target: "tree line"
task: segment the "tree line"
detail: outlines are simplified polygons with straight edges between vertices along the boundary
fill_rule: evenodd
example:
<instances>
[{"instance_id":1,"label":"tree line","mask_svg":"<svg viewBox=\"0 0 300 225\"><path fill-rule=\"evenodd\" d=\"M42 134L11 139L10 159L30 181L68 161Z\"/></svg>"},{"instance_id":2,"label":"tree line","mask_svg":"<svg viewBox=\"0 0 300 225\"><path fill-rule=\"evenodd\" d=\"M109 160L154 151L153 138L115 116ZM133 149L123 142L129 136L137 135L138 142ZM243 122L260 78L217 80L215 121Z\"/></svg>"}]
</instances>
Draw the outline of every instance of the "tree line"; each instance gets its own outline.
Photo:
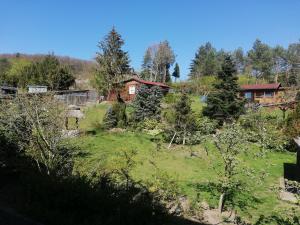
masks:
<instances>
[{"instance_id":1,"label":"tree line","mask_svg":"<svg viewBox=\"0 0 300 225\"><path fill-rule=\"evenodd\" d=\"M300 69L300 42L292 43L286 48L279 45L272 47L258 39L257 39L250 50L246 52L241 48L238 48L230 53L234 62L238 74L243 74L258 79L262 79L268 82L280 82L287 86L299 85L300 81L299 77ZM199 47L190 66L189 78L192 80L200 78L204 76L215 76L221 68L221 65L224 60L226 53L223 49L217 51L209 41L207 43Z\"/></svg>"},{"instance_id":2,"label":"tree line","mask_svg":"<svg viewBox=\"0 0 300 225\"><path fill-rule=\"evenodd\" d=\"M84 62L77 61L73 61L69 58L64 58L58 57L53 54L43 55L35 55L31 56L18 54L13 55L2 55L0 59L0 85L5 85L17 87L21 88L25 88L29 85L46 85L51 90L63 90L68 89L71 85L75 84L75 73L80 73L88 67Z\"/></svg>"}]
</instances>

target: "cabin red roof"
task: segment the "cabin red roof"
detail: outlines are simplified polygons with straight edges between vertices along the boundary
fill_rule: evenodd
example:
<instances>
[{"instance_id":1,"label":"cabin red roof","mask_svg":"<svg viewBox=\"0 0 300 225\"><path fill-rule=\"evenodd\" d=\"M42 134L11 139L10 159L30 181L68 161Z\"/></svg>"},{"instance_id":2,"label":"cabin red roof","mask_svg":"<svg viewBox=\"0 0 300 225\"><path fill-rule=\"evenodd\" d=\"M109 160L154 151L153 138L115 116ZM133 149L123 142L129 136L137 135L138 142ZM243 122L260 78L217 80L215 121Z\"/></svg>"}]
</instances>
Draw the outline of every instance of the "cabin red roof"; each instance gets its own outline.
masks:
<instances>
[{"instance_id":1,"label":"cabin red roof","mask_svg":"<svg viewBox=\"0 0 300 225\"><path fill-rule=\"evenodd\" d=\"M158 86L166 88L170 88L171 87L163 83L159 82L155 82L143 80L135 77L128 79L122 82L124 82L124 83L134 80L140 83L147 85Z\"/></svg>"},{"instance_id":2,"label":"cabin red roof","mask_svg":"<svg viewBox=\"0 0 300 225\"><path fill-rule=\"evenodd\" d=\"M281 84L279 83L273 83L271 84L257 84L245 85L241 85L241 89L244 90L275 90L280 88L281 86Z\"/></svg>"}]
</instances>

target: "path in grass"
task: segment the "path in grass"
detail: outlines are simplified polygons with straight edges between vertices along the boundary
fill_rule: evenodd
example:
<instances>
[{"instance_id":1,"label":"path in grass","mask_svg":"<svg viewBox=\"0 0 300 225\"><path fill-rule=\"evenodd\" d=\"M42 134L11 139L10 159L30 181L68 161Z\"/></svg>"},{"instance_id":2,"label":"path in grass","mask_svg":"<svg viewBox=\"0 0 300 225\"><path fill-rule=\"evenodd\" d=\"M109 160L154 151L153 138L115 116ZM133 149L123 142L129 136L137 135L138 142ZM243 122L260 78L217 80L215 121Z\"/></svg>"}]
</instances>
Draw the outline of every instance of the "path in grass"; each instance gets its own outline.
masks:
<instances>
[{"instance_id":1,"label":"path in grass","mask_svg":"<svg viewBox=\"0 0 300 225\"><path fill-rule=\"evenodd\" d=\"M201 200L207 201L210 205L216 207L218 199L211 190L204 190L203 185L209 182L214 182L217 178L217 171L220 160L219 156L214 147L210 144L209 140L204 144L191 147L194 151L198 151L199 157L190 157L190 147L174 146L170 151L164 147L157 152L157 145L151 141L151 136L141 133L127 132L108 132L97 130L94 133L85 135L74 141L82 148L86 155L78 159L77 168L83 173L87 173L95 169L103 159L112 160L117 152L124 150L137 150L136 160L138 163L133 173L135 180L145 180L150 179L155 170L153 166L149 163L149 160L155 161L156 165L163 171L167 172L177 179L183 194L188 196L191 199L196 199L197 194ZM253 220L257 219L260 214L269 215L274 211L282 211L293 206L277 199L278 193L279 179L283 173L283 163L295 163L295 154L289 153L269 153L266 157L258 158L253 157L253 152L257 151L257 147L251 146L248 155L244 155L241 159L246 166L255 170L256 176L265 176L262 184L253 178L253 184L251 188L251 196L257 197L257 202L250 198L248 199L251 207L247 209L247 217ZM86 118L80 124L81 129L85 131L94 129L94 126L101 122L108 105L99 105L86 110ZM208 148L208 156L204 149L204 145ZM245 200L250 196L241 196ZM242 179L250 180L250 176Z\"/></svg>"}]
</instances>

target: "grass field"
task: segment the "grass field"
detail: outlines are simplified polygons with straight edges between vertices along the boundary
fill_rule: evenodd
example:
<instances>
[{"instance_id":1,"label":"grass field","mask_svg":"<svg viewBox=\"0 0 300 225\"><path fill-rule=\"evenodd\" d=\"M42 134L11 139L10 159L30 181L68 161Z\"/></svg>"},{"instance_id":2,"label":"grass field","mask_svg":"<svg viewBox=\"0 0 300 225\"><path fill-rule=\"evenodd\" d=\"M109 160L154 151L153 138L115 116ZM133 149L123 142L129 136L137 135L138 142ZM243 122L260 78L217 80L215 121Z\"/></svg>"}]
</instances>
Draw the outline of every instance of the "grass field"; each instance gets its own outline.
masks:
<instances>
[{"instance_id":1,"label":"grass field","mask_svg":"<svg viewBox=\"0 0 300 225\"><path fill-rule=\"evenodd\" d=\"M139 180L145 180L150 179L155 170L149 161L152 160L162 171L166 172L178 181L179 186L182 193L192 200L198 199L208 202L212 207L216 207L218 199L213 189L207 189L205 185L209 182L214 182L217 178L217 172L220 167L220 156L209 139L200 145L189 147L175 146L167 150L165 143L158 151L156 143L151 140L152 136L146 134L127 131L121 132L108 132L95 129L101 122L106 110L110 105L105 104L90 107L85 110L85 119L80 122L80 128L86 134L73 141L86 153L83 157L77 159L77 170L84 174L97 169L100 163L105 159L108 163L114 160L114 156L119 152L125 150L138 150L135 159L138 163L133 172L134 179ZM249 176L241 178L250 184L250 195L241 195L239 199L249 200L249 208L241 214L253 221L257 219L260 215L269 215L273 212L280 212L293 207L293 206L278 199L279 178L283 175L283 163L295 163L296 158L294 153L283 153L277 152L269 153L264 157L257 158L253 156L258 149L256 145L251 145L247 154L244 154L240 159L243 165L254 170L255 177L264 177L263 181L258 183L258 179L253 179ZM196 96L193 100L192 109L197 112L201 110L202 106ZM198 157L191 157L191 150L198 153ZM205 150L205 146L208 151L208 155ZM86 132L94 130L94 132Z\"/></svg>"}]
</instances>

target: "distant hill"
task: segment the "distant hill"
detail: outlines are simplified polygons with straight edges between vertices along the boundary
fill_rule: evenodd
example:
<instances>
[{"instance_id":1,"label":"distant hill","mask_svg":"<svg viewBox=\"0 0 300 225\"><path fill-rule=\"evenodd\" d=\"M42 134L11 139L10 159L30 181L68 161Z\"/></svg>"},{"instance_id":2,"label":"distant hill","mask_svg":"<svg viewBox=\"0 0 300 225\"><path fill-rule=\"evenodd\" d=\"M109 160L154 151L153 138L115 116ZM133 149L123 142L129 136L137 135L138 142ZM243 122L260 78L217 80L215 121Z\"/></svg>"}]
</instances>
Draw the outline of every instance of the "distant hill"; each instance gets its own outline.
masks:
<instances>
[{"instance_id":1,"label":"distant hill","mask_svg":"<svg viewBox=\"0 0 300 225\"><path fill-rule=\"evenodd\" d=\"M93 60L85 60L71 57L67 56L62 56L54 55L59 59L60 63L61 63L70 67L76 79L79 86L88 88L89 86L89 81L92 77L93 70L96 66L96 62ZM11 59L19 57L21 58L25 58L31 61L36 61L46 56L46 54L29 54L17 53L13 54L5 53L4 54L0 54L0 59L3 58Z\"/></svg>"}]
</instances>

